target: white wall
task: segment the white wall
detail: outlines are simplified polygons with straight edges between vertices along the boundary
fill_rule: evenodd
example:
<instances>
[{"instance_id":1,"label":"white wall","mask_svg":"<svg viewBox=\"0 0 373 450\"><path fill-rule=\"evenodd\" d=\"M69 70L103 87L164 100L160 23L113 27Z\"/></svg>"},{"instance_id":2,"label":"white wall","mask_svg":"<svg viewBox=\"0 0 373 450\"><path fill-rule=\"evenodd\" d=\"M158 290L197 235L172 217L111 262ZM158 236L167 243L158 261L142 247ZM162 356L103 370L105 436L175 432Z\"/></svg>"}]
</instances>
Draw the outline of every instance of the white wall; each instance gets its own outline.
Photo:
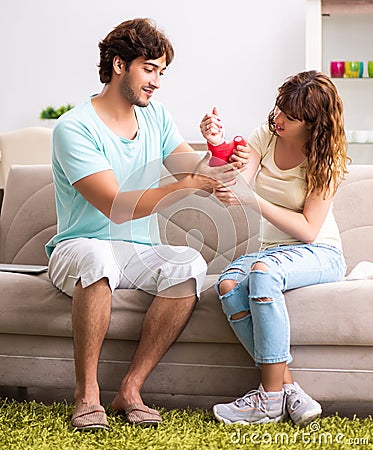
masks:
<instances>
[{"instance_id":1,"label":"white wall","mask_svg":"<svg viewBox=\"0 0 373 450\"><path fill-rule=\"evenodd\" d=\"M321 0L306 0L306 15L305 36L306 70L321 70L322 60L322 15Z\"/></svg>"},{"instance_id":2,"label":"white wall","mask_svg":"<svg viewBox=\"0 0 373 450\"><path fill-rule=\"evenodd\" d=\"M173 115L185 139L193 141L201 141L198 125L202 115L214 105L218 107L225 124L228 137L236 133L246 134L266 119L268 111L272 108L277 87L287 76L305 69L305 0L263 0L259 1L239 0L190 0L186 2L171 0L105 0L65 0L61 1L41 0L0 0L0 51L1 59L0 82L0 132L40 124L39 115L41 110L48 105L58 106L68 102L77 104L101 89L97 74L98 50L97 43L116 25L124 20L135 17L152 17L166 33L174 44L176 55L155 98L165 103Z\"/></svg>"}]
</instances>

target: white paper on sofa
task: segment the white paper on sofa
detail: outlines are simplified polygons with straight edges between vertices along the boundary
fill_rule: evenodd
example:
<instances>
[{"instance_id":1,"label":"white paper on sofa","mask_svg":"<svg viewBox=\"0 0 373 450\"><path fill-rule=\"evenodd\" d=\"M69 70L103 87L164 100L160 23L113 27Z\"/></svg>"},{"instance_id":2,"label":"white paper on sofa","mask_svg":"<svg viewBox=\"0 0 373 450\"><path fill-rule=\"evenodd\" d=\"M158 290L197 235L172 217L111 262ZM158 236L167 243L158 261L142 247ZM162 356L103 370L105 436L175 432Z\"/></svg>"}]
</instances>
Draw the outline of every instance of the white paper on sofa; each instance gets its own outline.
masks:
<instances>
[{"instance_id":1,"label":"white paper on sofa","mask_svg":"<svg viewBox=\"0 0 373 450\"><path fill-rule=\"evenodd\" d=\"M355 266L347 277L345 277L345 280L354 280L369 279L373 279L373 262L365 261L361 261Z\"/></svg>"}]
</instances>

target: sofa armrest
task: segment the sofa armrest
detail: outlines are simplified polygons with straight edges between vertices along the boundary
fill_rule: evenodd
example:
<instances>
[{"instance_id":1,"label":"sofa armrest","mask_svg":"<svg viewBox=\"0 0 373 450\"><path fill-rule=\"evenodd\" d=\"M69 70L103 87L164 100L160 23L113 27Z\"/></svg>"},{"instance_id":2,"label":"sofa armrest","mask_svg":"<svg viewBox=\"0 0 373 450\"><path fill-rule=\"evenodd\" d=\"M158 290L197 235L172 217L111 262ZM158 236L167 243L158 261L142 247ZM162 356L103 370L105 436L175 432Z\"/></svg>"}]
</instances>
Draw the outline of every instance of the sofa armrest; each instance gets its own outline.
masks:
<instances>
[{"instance_id":1,"label":"sofa armrest","mask_svg":"<svg viewBox=\"0 0 373 450\"><path fill-rule=\"evenodd\" d=\"M24 166L16 165L11 167L5 188L2 209L0 219L0 262L20 264L37 264L46 265L48 262L44 247L46 243L56 232L56 215L54 189L51 165L30 165Z\"/></svg>"}]
</instances>

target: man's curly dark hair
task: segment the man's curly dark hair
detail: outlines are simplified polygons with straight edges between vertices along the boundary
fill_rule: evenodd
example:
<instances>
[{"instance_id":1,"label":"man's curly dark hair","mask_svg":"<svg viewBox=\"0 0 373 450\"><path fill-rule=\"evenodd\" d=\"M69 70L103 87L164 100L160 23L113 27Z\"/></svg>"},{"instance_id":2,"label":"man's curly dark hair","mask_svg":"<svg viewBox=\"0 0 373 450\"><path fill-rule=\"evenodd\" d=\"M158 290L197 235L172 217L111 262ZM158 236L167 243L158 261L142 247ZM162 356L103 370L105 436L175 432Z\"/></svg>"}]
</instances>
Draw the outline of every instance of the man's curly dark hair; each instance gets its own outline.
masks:
<instances>
[{"instance_id":1,"label":"man's curly dark hair","mask_svg":"<svg viewBox=\"0 0 373 450\"><path fill-rule=\"evenodd\" d=\"M146 18L138 18L126 21L115 27L99 44L100 54L99 73L101 83L110 83L112 77L113 63L114 56L118 56L125 62L127 72L131 63L136 58L141 56L146 59L157 59L165 54L166 58L166 66L172 62L174 55L174 50L169 40L156 26L154 22Z\"/></svg>"}]
</instances>

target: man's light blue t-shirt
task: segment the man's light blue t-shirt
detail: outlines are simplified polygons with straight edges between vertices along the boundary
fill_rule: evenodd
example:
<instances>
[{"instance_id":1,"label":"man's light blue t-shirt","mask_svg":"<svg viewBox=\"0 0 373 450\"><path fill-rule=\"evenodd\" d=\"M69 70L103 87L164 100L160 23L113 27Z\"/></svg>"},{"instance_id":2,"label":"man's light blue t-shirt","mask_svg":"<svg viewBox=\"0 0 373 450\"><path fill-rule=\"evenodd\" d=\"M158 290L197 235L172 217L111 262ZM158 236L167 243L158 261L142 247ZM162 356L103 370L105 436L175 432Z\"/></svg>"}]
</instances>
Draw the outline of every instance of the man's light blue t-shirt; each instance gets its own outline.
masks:
<instances>
[{"instance_id":1,"label":"man's light blue t-shirt","mask_svg":"<svg viewBox=\"0 0 373 450\"><path fill-rule=\"evenodd\" d=\"M58 222L57 234L47 243L46 250L49 257L58 242L68 239L83 237L110 240L120 240L148 244L156 244L160 242L156 214L120 224L115 224L86 200L73 186L75 182L89 175L110 169L114 171L121 191L141 190L157 187L160 179L163 161L183 140L175 124L168 113L160 103L151 101L147 107L134 107L138 123L138 132L134 140L118 137L104 124L95 111L89 98L86 102L74 108L59 119L53 132L53 148L52 161Z\"/></svg>"}]
</instances>

